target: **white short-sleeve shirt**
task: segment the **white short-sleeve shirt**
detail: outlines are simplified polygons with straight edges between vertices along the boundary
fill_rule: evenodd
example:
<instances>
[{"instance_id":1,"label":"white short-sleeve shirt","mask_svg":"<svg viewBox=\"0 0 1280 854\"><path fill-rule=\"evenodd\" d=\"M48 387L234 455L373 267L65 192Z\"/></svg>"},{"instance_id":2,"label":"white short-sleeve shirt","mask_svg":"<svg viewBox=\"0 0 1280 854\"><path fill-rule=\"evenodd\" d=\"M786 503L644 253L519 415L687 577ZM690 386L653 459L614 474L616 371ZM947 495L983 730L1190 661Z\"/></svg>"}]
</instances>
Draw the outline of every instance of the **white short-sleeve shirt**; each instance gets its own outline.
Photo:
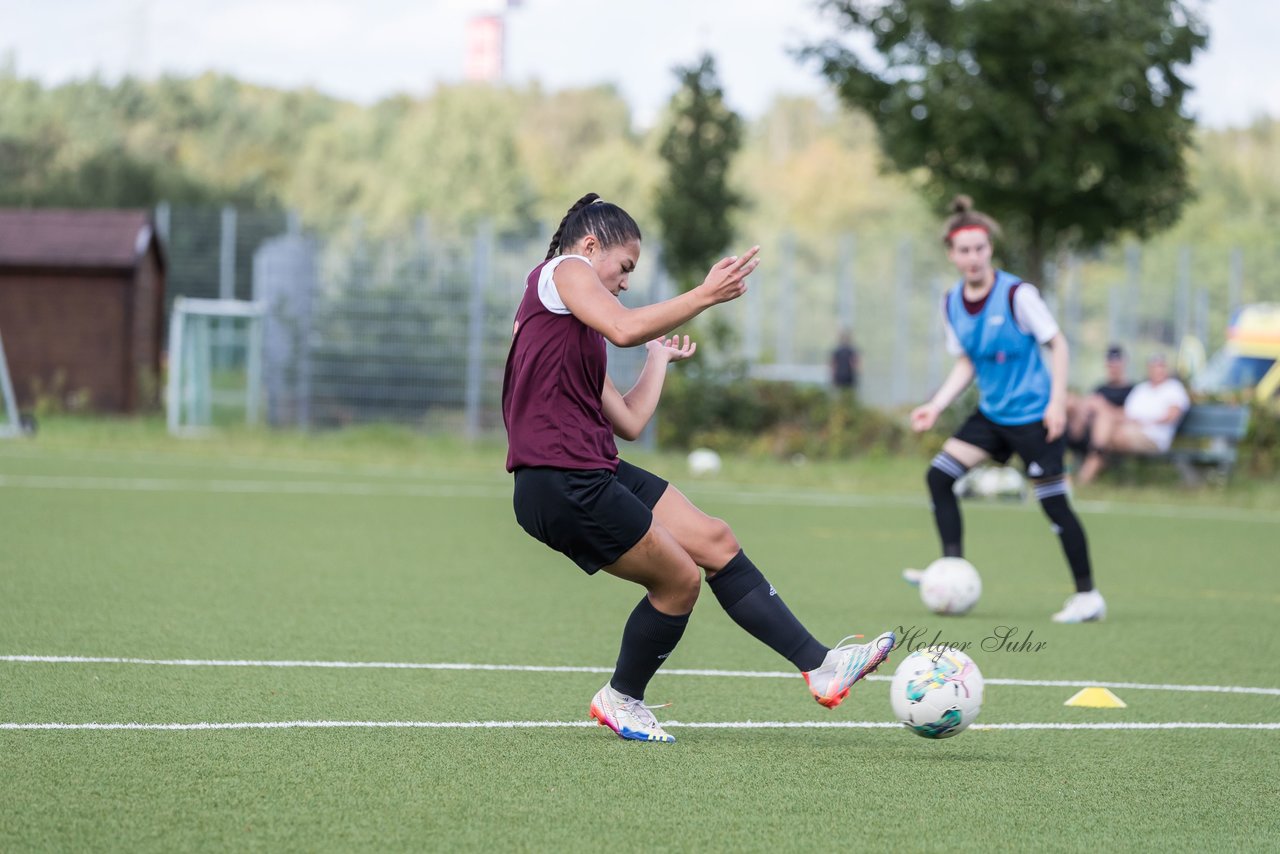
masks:
<instances>
[{"instance_id":1,"label":"white short-sleeve shirt","mask_svg":"<svg viewBox=\"0 0 1280 854\"><path fill-rule=\"evenodd\" d=\"M1174 405L1183 413L1190 407L1190 400L1180 380L1170 377L1158 385L1154 385L1148 380L1137 384L1126 398L1124 406L1125 416L1139 424L1144 434L1155 443L1158 449L1163 452L1169 448L1177 428L1177 420L1167 423L1157 423L1158 419L1164 418Z\"/></svg>"},{"instance_id":2,"label":"white short-sleeve shirt","mask_svg":"<svg viewBox=\"0 0 1280 854\"><path fill-rule=\"evenodd\" d=\"M554 271L563 261L572 258L591 264L588 258L578 255L562 255L555 257L546 263L540 272L538 283L538 295L544 307L553 314L566 315L571 314L570 310L566 307L561 298L553 278Z\"/></svg>"}]
</instances>

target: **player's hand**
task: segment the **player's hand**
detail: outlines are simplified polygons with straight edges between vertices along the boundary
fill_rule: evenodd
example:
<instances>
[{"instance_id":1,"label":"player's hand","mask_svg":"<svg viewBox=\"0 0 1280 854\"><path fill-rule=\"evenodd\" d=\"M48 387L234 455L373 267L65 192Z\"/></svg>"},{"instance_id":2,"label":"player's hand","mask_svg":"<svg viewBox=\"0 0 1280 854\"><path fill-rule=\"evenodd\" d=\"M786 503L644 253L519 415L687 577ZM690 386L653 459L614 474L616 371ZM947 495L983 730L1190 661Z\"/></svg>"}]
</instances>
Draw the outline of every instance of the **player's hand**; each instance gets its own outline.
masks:
<instances>
[{"instance_id":1,"label":"player's hand","mask_svg":"<svg viewBox=\"0 0 1280 854\"><path fill-rule=\"evenodd\" d=\"M698 289L708 298L712 305L730 301L737 298L747 291L745 279L759 264L758 255L760 248L757 244L742 255L726 257L714 265Z\"/></svg>"},{"instance_id":2,"label":"player's hand","mask_svg":"<svg viewBox=\"0 0 1280 854\"><path fill-rule=\"evenodd\" d=\"M940 412L938 408L929 402L913 410L910 415L910 424L913 431L918 432L923 432L932 428L936 422Z\"/></svg>"},{"instance_id":3,"label":"player's hand","mask_svg":"<svg viewBox=\"0 0 1280 854\"><path fill-rule=\"evenodd\" d=\"M650 357L658 358L664 360L668 363L679 361L692 357L696 352L696 342L692 342L687 334L681 342L680 336L664 337L648 341L645 345Z\"/></svg>"},{"instance_id":4,"label":"player's hand","mask_svg":"<svg viewBox=\"0 0 1280 854\"><path fill-rule=\"evenodd\" d=\"M1043 420L1046 431L1046 442L1053 442L1063 434L1066 424L1065 403L1051 403L1046 410Z\"/></svg>"}]
</instances>

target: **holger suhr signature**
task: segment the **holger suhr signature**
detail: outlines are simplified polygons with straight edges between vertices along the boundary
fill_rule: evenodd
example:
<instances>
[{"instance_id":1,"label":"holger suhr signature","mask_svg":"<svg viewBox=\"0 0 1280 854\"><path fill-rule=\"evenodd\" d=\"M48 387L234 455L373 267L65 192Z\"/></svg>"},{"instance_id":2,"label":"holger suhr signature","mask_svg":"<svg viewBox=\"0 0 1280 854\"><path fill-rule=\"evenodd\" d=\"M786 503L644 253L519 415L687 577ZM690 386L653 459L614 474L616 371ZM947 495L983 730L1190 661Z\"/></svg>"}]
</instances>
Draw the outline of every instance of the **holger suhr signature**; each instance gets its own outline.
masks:
<instances>
[{"instance_id":1,"label":"holger suhr signature","mask_svg":"<svg viewBox=\"0 0 1280 854\"><path fill-rule=\"evenodd\" d=\"M932 631L927 627L914 625L909 627L899 626L896 631L898 638L894 648L912 652L924 650L941 655L949 650L968 652L975 648L975 642L966 640L953 640L944 638L941 630ZM995 627L976 644L976 648L988 653L1004 652L1011 653L1039 652L1047 647L1048 641L1034 641L1034 629L1027 631L1023 637L1019 627L1001 625Z\"/></svg>"}]
</instances>

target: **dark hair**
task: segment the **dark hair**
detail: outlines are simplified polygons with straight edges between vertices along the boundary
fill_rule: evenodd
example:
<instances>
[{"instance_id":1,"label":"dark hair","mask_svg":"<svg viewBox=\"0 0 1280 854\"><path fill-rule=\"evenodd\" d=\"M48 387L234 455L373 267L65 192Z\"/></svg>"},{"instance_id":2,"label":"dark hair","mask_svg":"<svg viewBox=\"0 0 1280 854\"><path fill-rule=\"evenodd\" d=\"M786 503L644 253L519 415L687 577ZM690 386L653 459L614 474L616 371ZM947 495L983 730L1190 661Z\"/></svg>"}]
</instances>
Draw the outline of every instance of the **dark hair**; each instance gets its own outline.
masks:
<instances>
[{"instance_id":1,"label":"dark hair","mask_svg":"<svg viewBox=\"0 0 1280 854\"><path fill-rule=\"evenodd\" d=\"M561 253L563 247L571 246L587 235L594 235L604 248L642 239L639 227L631 216L617 205L604 201L596 193L588 193L576 202L568 211L551 239L546 261Z\"/></svg>"},{"instance_id":2,"label":"dark hair","mask_svg":"<svg viewBox=\"0 0 1280 854\"><path fill-rule=\"evenodd\" d=\"M958 195L953 200L950 206L952 214L946 222L943 233L943 243L951 247L952 237L956 231L968 228L982 228L993 238L1000 235L1000 228L997 222L986 214L973 209L973 200L968 195Z\"/></svg>"}]
</instances>

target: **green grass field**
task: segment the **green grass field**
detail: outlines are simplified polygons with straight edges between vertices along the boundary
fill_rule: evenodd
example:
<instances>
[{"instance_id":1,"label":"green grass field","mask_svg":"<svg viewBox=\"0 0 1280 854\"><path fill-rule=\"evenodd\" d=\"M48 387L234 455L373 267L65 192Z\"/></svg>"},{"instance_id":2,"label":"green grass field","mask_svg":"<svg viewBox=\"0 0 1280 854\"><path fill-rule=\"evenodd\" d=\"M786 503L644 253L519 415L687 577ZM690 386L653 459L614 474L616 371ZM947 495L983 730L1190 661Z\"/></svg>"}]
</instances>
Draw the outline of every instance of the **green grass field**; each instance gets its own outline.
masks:
<instances>
[{"instance_id":1,"label":"green grass field","mask_svg":"<svg viewBox=\"0 0 1280 854\"><path fill-rule=\"evenodd\" d=\"M1047 619L1069 592L1069 577L1050 529L1034 505L965 504L970 558L984 575L984 600L965 618L932 617L897 573L931 558L936 545L921 481L926 459L792 466L732 459L717 479L691 482L677 457L632 457L672 477L706 510L726 518L788 603L822 641L892 628L964 643L989 681L980 724L1110 725L1114 728L976 729L931 743L891 724L887 679L904 650L835 712L817 707L786 663L736 628L706 593L676 654L648 691L679 742L669 746L625 743L586 722L586 705L612 665L622 624L640 590L608 577L588 578L515 525L501 450L371 430L313 438L247 434L184 442L169 440L153 424L53 422L35 439L0 443L0 851L351 850L705 851L716 850L1277 850L1280 794L1280 580L1280 487L1243 482L1228 491L1105 487L1078 501L1111 617L1102 625L1056 626ZM1127 709L1064 708L1079 686L1111 682ZM982 641L1003 625L1044 645L1038 652L983 649ZM1113 725L1209 723L1247 728L1117 728ZM89 729L86 723L151 725L141 729Z\"/></svg>"}]
</instances>

